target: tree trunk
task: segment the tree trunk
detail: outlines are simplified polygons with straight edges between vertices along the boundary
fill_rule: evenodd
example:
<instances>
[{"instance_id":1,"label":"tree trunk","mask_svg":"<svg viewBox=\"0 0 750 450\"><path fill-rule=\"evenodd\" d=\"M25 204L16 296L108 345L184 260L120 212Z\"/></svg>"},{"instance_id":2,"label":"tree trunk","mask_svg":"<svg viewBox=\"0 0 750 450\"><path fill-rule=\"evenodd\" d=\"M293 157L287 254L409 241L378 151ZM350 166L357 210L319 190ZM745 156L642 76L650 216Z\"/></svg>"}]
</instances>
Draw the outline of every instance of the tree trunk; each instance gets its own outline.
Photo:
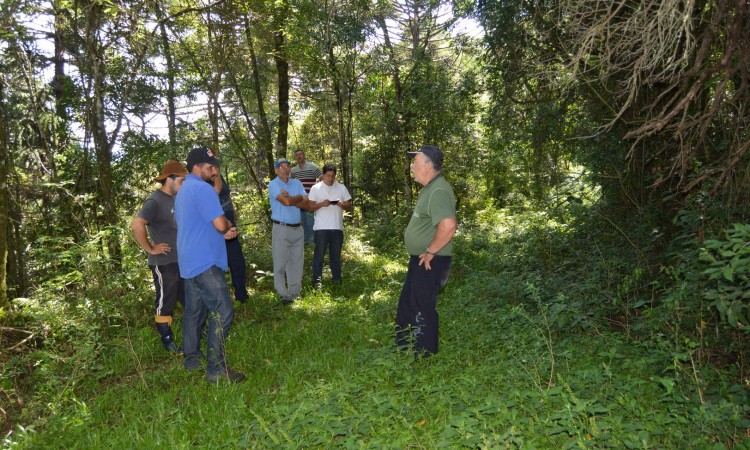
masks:
<instances>
[{"instance_id":1,"label":"tree trunk","mask_svg":"<svg viewBox=\"0 0 750 450\"><path fill-rule=\"evenodd\" d=\"M289 10L289 6L287 2L283 1L280 10L276 11L274 21L276 28L274 31L274 58L276 66L278 79L278 101L279 117L276 147L276 155L279 157L286 157L288 141L289 109L289 92L290 88L289 75L289 66L286 53L286 44L285 29Z\"/></svg>"},{"instance_id":2,"label":"tree trunk","mask_svg":"<svg viewBox=\"0 0 750 450\"><path fill-rule=\"evenodd\" d=\"M263 93L257 58L255 52L251 30L250 21L247 15L244 18L246 40L250 57L252 74L255 95L258 112L258 127L256 139L258 143L258 147L261 154L261 158L265 158L269 175L274 174L274 158L271 129L268 121L268 117L265 110ZM252 123L247 115L246 121L250 130L253 130Z\"/></svg>"},{"instance_id":3,"label":"tree trunk","mask_svg":"<svg viewBox=\"0 0 750 450\"><path fill-rule=\"evenodd\" d=\"M106 132L105 104L104 99L106 94L105 83L105 59L102 48L97 38L101 17L101 5L92 4L86 10L87 27L86 31L85 58L91 71L92 85L92 97L88 106L89 112L88 125L93 137L98 170L99 187L101 191L101 198L103 209L103 213L100 220L103 225L108 226L116 224L119 219L116 206L116 201L113 191L113 177L111 164L112 156L112 147ZM110 257L117 266L119 263L120 253L119 240L116 236L110 236L107 240L107 247Z\"/></svg>"},{"instance_id":4,"label":"tree trunk","mask_svg":"<svg viewBox=\"0 0 750 450\"><path fill-rule=\"evenodd\" d=\"M384 17L380 16L376 19L384 35L384 42L385 46L391 66L392 76L396 99L397 117L396 123L397 135L395 138L397 147L396 151L403 153L403 158L404 164L402 172L403 178L405 198L407 205L411 205L413 196L410 172L410 162L408 157L405 152L408 150L408 146L405 125L403 94L403 89L400 78L399 69L394 50L391 43L386 22Z\"/></svg>"},{"instance_id":5,"label":"tree trunk","mask_svg":"<svg viewBox=\"0 0 750 450\"><path fill-rule=\"evenodd\" d=\"M211 53L213 69L207 77L208 86L207 99L208 101L207 110L211 134L210 143L206 145L218 153L219 147L219 98L226 59L221 37L217 35L210 10L207 15L207 29L208 43Z\"/></svg>"},{"instance_id":6,"label":"tree trunk","mask_svg":"<svg viewBox=\"0 0 750 450\"><path fill-rule=\"evenodd\" d=\"M155 5L157 18L159 22L161 41L161 46L163 51L166 64L166 72L167 88L166 97L168 112L167 117L169 142L171 147L177 148L176 127L175 77L175 71L170 42L167 31L166 24L163 20L163 11L158 1Z\"/></svg>"},{"instance_id":7,"label":"tree trunk","mask_svg":"<svg viewBox=\"0 0 750 450\"><path fill-rule=\"evenodd\" d=\"M8 167L9 143L7 126L9 121L6 112L5 90L6 88L4 81L0 77L0 310L6 309L9 305L9 301L7 289L7 264L8 258L9 202Z\"/></svg>"},{"instance_id":8,"label":"tree trunk","mask_svg":"<svg viewBox=\"0 0 750 450\"><path fill-rule=\"evenodd\" d=\"M353 182L353 166L351 158L353 157L353 126L353 88L350 88L347 93L347 118L346 133L348 145L347 149L345 153L342 152L342 162L344 173L345 186L347 186L353 199L356 198L355 192L356 188Z\"/></svg>"},{"instance_id":9,"label":"tree trunk","mask_svg":"<svg viewBox=\"0 0 750 450\"><path fill-rule=\"evenodd\" d=\"M55 13L54 28L54 54L53 58L54 70L54 76L52 84L53 91L56 101L56 115L61 119L62 123L67 124L69 119L67 109L68 105L65 98L65 89L66 83L63 38L63 32L65 25L65 19L62 15L63 9L59 6L60 0L56 0L54 9ZM65 126L58 129L64 130Z\"/></svg>"},{"instance_id":10,"label":"tree trunk","mask_svg":"<svg viewBox=\"0 0 750 450\"><path fill-rule=\"evenodd\" d=\"M7 242L6 290L7 288L10 296L23 297L27 297L29 287L24 250L26 247L21 231L22 219L23 219L20 205L22 201L18 186L19 182L16 178L14 195L13 201L9 201L9 219L6 236Z\"/></svg>"}]
</instances>

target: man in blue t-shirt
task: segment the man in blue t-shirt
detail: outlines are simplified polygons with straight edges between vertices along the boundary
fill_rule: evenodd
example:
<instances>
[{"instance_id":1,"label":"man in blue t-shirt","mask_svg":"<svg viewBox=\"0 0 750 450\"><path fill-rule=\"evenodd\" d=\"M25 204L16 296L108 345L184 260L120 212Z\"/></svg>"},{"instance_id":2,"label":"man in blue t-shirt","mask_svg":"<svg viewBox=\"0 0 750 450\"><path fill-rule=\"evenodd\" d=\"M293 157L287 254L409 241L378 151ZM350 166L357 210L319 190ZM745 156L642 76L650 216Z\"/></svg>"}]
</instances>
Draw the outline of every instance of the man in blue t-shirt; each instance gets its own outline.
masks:
<instances>
[{"instance_id":1,"label":"man in blue t-shirt","mask_svg":"<svg viewBox=\"0 0 750 450\"><path fill-rule=\"evenodd\" d=\"M274 286L280 300L284 304L290 304L300 297L304 260L304 232L301 226L300 208L307 208L307 198L303 185L299 180L290 178L291 170L289 160L280 157L275 163L275 172L278 176L269 183L268 189L271 208L272 232L272 249L274 280Z\"/></svg>"},{"instance_id":2,"label":"man in blue t-shirt","mask_svg":"<svg viewBox=\"0 0 750 450\"><path fill-rule=\"evenodd\" d=\"M185 358L184 365L187 370L199 369L201 362L200 340L204 323L208 317L206 378L210 383L224 379L234 382L244 381L245 375L227 368L225 354L225 343L233 318L233 307L224 273L228 268L225 240L236 238L237 229L228 222L213 186L220 162L207 147L199 147L191 150L186 159L188 174L175 199L175 218L177 225L177 244L180 275L185 281L185 306L183 324L183 345Z\"/></svg>"}]
</instances>

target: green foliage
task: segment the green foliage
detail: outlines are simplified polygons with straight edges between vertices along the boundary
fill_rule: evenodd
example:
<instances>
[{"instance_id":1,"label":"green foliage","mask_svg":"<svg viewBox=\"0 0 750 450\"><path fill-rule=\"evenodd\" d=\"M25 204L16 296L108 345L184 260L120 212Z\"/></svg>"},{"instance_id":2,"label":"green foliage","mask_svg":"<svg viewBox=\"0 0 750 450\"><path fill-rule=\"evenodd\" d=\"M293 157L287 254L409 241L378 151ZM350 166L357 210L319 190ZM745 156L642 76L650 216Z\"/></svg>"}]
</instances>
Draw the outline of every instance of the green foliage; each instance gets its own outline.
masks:
<instances>
[{"instance_id":1,"label":"green foliage","mask_svg":"<svg viewBox=\"0 0 750 450\"><path fill-rule=\"evenodd\" d=\"M734 328L742 330L746 332L750 331L750 225L744 224L734 224L733 228L726 231L725 239L710 239L703 242L704 248L701 252L700 259L708 266L700 273L707 278L707 283L704 289L704 297L711 301L710 305L718 310L722 323Z\"/></svg>"},{"instance_id":2,"label":"green foliage","mask_svg":"<svg viewBox=\"0 0 750 450\"><path fill-rule=\"evenodd\" d=\"M403 244L403 237L410 215L405 210L395 215L391 212L391 208L382 208L374 209L367 212L367 221L362 226L363 238L366 240L367 244L379 249L383 252L399 252Z\"/></svg>"},{"instance_id":3,"label":"green foliage","mask_svg":"<svg viewBox=\"0 0 750 450\"><path fill-rule=\"evenodd\" d=\"M26 78L47 61L33 46L32 35L21 27L0 61L9 76L10 190L15 196L18 263L31 282L29 293L1 318L0 401L5 445L23 448L193 447L314 448L699 448L748 446L748 225L725 229L732 222L746 223L747 154L732 159L737 169L725 185L698 184L710 163L726 161L736 127L715 126L727 131L705 134L714 141L703 157L685 158L688 176L682 185L667 183L674 142L660 136L633 150L622 137L639 118L628 115L610 128L602 128L611 112L595 90L576 84L562 66L551 3L478 2L488 57L479 65L476 46L468 40L455 41L423 16L412 18L426 36L401 35L392 61L372 32L372 16L366 3L215 3L209 16L184 10L191 2L172 3L166 35L171 45L178 106L187 106L191 115L178 118L178 149L137 126L161 106L163 47L152 45L142 64L134 58L146 36L138 25L152 21L150 5L105 2L100 45L106 45L104 117L116 117L122 105L128 130L115 143L111 182L122 220L102 229L102 202L89 132L79 145L70 130L89 119L85 79L66 76L58 99L44 81ZM199 374L183 372L179 360L165 356L150 325L152 288L144 257L128 236L127 224L165 159L182 159L191 143L204 142L217 131L226 175L232 186L251 275L252 300L238 309L228 346L232 365L246 372L251 380L238 386L206 386ZM348 222L344 285L304 290L304 300L287 309L274 303L266 196L261 185L266 172L263 123L278 126L276 104L261 118L256 94L270 104L277 96L273 57L288 58L295 83L293 143L324 159L340 157L337 112L346 115L356 203L362 222ZM409 215L405 151L429 141L446 151L446 173L459 197L460 225L450 282L440 298L441 354L423 362L393 350L391 325L405 267L402 237ZM87 27L66 1L57 5L60 23L67 54L84 54L76 35ZM198 117L205 90L217 94L213 118ZM123 247L121 266L113 265L108 242ZM286 32L285 55L274 51L275 32ZM336 111L335 83L352 103ZM248 71L250 42L259 60L260 73ZM290 11L280 29L272 7ZM741 111L719 114L737 123L747 119ZM92 68L73 58L78 73L85 75ZM554 79L539 77L541 69L556 71ZM399 72L402 91L396 92L393 71ZM658 85L648 87L654 99L661 98Z\"/></svg>"},{"instance_id":4,"label":"green foliage","mask_svg":"<svg viewBox=\"0 0 750 450\"><path fill-rule=\"evenodd\" d=\"M212 447L285 448L506 448L704 448L716 444L742 446L749 410L746 390L734 382L730 373L691 364L691 355L598 326L593 300L583 295L603 275L575 267L586 250L571 229L562 229L546 215L520 211L512 215L494 208L478 212L482 225L462 224L449 283L440 295L441 352L431 359L414 361L412 354L396 352L392 339L393 317L406 263L397 223L385 220L369 225L364 234L349 226L344 253L345 283L303 290L303 300L287 308L275 302L271 280L262 275L251 281L251 301L238 306L228 345L229 364L247 373L249 380L239 385L207 385L201 373L185 372L179 359L164 354L150 322L151 284L144 258L133 243L125 247L122 273L91 272L98 279L56 291L50 287L39 291L39 296L19 303L15 325L41 329L44 345L13 359L4 359L0 389L25 401L23 410L10 418L14 425L3 444L17 448ZM265 274L272 265L266 231L260 225L243 240L250 263ZM98 242L79 247L83 261L99 251ZM598 297L617 294L614 280L607 289L599 285ZM613 277L619 268L608 267ZM634 273L632 283L642 282ZM179 330L180 312L174 330Z\"/></svg>"}]
</instances>

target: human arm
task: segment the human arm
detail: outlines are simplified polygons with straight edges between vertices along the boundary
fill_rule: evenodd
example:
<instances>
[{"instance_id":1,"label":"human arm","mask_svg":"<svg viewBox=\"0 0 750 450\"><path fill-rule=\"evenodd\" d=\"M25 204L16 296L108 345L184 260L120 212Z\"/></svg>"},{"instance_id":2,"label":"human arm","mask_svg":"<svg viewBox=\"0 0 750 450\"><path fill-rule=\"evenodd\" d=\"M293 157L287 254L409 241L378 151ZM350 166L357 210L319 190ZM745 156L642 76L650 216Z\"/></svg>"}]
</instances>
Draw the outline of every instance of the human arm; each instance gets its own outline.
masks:
<instances>
[{"instance_id":1,"label":"human arm","mask_svg":"<svg viewBox=\"0 0 750 450\"><path fill-rule=\"evenodd\" d=\"M146 219L136 216L131 220L131 229L135 239L139 246L149 255L166 255L171 251L171 247L165 243L151 243L148 238L146 226L148 223Z\"/></svg>"},{"instance_id":2,"label":"human arm","mask_svg":"<svg viewBox=\"0 0 750 450\"><path fill-rule=\"evenodd\" d=\"M219 233L223 234L226 240L230 240L237 237L237 228L228 221L224 215L221 215L212 220L213 225Z\"/></svg>"},{"instance_id":3,"label":"human arm","mask_svg":"<svg viewBox=\"0 0 750 450\"><path fill-rule=\"evenodd\" d=\"M221 194L223 184L223 180L220 174L216 174L218 175L214 177L214 181L213 186L217 194Z\"/></svg>"},{"instance_id":4,"label":"human arm","mask_svg":"<svg viewBox=\"0 0 750 450\"><path fill-rule=\"evenodd\" d=\"M323 182L318 182L311 190L308 197L309 205L309 210L312 212L322 208L335 205L343 210L348 211L351 209L351 196L345 186L335 182L332 189L327 189Z\"/></svg>"},{"instance_id":5,"label":"human arm","mask_svg":"<svg viewBox=\"0 0 750 450\"><path fill-rule=\"evenodd\" d=\"M435 235L425 251L419 255L419 265L424 264L426 270L431 270L430 263L435 255L446 245L452 240L457 228L457 221L455 217L450 217L442 219L438 224Z\"/></svg>"},{"instance_id":6,"label":"human arm","mask_svg":"<svg viewBox=\"0 0 750 450\"><path fill-rule=\"evenodd\" d=\"M280 193L276 198L279 202L286 206L296 206L301 208L307 206L307 197L303 195L294 195L290 196L286 191L282 189Z\"/></svg>"},{"instance_id":7,"label":"human arm","mask_svg":"<svg viewBox=\"0 0 750 450\"><path fill-rule=\"evenodd\" d=\"M336 184L339 191L339 200L337 204L338 207L345 211L351 211L351 202L352 198L347 188L342 184Z\"/></svg>"},{"instance_id":8,"label":"human arm","mask_svg":"<svg viewBox=\"0 0 750 450\"><path fill-rule=\"evenodd\" d=\"M302 184L299 180L289 179L288 187L289 191L280 188L280 194L275 198L285 206L294 206L303 209L307 209L309 205L308 196L304 189Z\"/></svg>"},{"instance_id":9,"label":"human arm","mask_svg":"<svg viewBox=\"0 0 750 450\"><path fill-rule=\"evenodd\" d=\"M330 201L326 199L319 202L317 202L311 199L308 199L308 204L307 209L311 212L317 211L317 210L331 205Z\"/></svg>"}]
</instances>

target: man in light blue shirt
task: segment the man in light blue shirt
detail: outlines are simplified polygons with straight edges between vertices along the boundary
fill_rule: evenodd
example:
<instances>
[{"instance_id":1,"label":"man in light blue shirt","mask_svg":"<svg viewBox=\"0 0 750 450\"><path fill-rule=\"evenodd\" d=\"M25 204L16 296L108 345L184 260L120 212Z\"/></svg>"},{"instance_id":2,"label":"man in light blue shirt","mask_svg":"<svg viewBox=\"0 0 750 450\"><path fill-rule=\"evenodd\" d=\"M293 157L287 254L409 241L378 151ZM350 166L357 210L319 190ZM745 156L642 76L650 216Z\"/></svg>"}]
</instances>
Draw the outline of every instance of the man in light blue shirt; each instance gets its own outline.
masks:
<instances>
[{"instance_id":1,"label":"man in light blue shirt","mask_svg":"<svg viewBox=\"0 0 750 450\"><path fill-rule=\"evenodd\" d=\"M228 268L225 239L233 239L237 234L237 229L228 222L213 186L220 161L205 146L192 149L186 159L188 174L175 199L175 218L177 225L177 241L179 270L185 285L185 307L183 317L183 329L184 367L189 370L200 369L202 359L200 341L204 323L208 317L206 380L213 383L223 379L233 382L243 381L246 376L227 367L225 355L225 343L233 318L233 307L224 273Z\"/></svg>"},{"instance_id":2,"label":"man in light blue shirt","mask_svg":"<svg viewBox=\"0 0 750 450\"><path fill-rule=\"evenodd\" d=\"M290 304L300 297L304 260L304 232L300 222L301 217L300 208L306 208L308 203L306 194L302 183L298 180L290 178L291 167L289 161L283 157L275 161L275 172L278 176L270 182L268 188L271 209L272 231L272 248L274 280L274 286L280 300L284 304Z\"/></svg>"}]
</instances>

